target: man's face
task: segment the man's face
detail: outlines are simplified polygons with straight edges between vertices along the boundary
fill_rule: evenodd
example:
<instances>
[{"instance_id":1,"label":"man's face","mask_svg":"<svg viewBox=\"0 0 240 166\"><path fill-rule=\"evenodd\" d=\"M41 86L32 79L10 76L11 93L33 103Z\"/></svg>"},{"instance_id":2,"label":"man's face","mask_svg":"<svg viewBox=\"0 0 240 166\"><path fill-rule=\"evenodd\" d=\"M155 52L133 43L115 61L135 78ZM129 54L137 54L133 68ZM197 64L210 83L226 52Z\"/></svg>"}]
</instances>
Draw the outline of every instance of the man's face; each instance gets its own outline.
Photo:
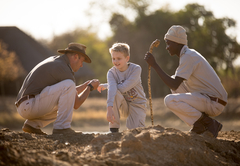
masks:
<instances>
[{"instance_id":1,"label":"man's face","mask_svg":"<svg viewBox=\"0 0 240 166\"><path fill-rule=\"evenodd\" d=\"M85 62L85 57L77 54L76 54L72 57L73 59L73 61L71 65L73 71L75 72L79 70L83 65L84 60Z\"/></svg>"},{"instance_id":2,"label":"man's face","mask_svg":"<svg viewBox=\"0 0 240 166\"><path fill-rule=\"evenodd\" d=\"M166 50L168 50L168 51L171 56L176 55L178 55L178 46L177 48L178 44L178 43L168 40L165 40L166 46Z\"/></svg>"}]
</instances>

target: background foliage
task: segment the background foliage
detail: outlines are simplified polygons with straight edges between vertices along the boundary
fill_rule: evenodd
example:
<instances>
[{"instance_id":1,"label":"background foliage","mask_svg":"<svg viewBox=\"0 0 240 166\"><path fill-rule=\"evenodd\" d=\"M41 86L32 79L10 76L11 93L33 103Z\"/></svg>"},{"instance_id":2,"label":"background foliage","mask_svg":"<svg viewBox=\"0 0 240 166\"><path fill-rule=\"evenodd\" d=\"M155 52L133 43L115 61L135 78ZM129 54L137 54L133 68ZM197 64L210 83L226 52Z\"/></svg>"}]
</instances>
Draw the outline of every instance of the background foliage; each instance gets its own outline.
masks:
<instances>
[{"instance_id":1,"label":"background foliage","mask_svg":"<svg viewBox=\"0 0 240 166\"><path fill-rule=\"evenodd\" d=\"M6 47L7 47L5 43L0 40L0 89L1 95L3 95L4 96L6 92L4 86L5 88L5 85L16 80L19 77L25 74L27 74L26 73L21 64L19 63L18 58L14 52L11 52L7 51Z\"/></svg>"},{"instance_id":2,"label":"background foliage","mask_svg":"<svg viewBox=\"0 0 240 166\"><path fill-rule=\"evenodd\" d=\"M109 38L102 40L98 38L97 34L87 29L76 28L76 29L55 37L50 41L39 41L48 47L57 54L57 49L66 48L69 42L73 42L84 43L87 47L86 53L91 57L92 63L88 65L94 72L96 77L102 82L106 82L106 74L108 69L112 67L111 58L108 50L114 42L124 42L129 44L131 48L131 62L139 64L142 68L142 79L144 88L147 95L147 64L143 59L145 54L148 50L151 43L157 38L161 40L160 46L154 49L153 53L158 63L169 75L173 75L178 65L179 60L176 56L172 58L165 49L165 43L163 39L166 32L173 25L182 25L187 31L189 47L194 49L201 53L209 62L219 75L230 97L240 97L239 79L240 75L239 68L233 66L233 61L239 56L240 50L240 46L236 39L236 36L227 35L226 31L236 26L235 20L228 18L215 18L212 12L205 9L205 7L198 4L188 4L182 10L176 11L170 11L167 6L151 12L148 9L151 0L125 0L119 1L123 7L129 9L134 13L135 17L132 21L127 19L127 13L122 13L115 11L111 11L111 17L109 21L113 35ZM164 96L170 92L168 88L160 79L154 71L152 71L152 93L153 97L160 97ZM97 1L93 4L96 5L104 11L106 8L103 3ZM1 74L1 80L9 80L8 74ZM3 63L0 67L7 69L7 64ZM1 51L0 62L4 57ZM12 60L13 65L9 65L14 67L16 61ZM13 53L9 53L10 57L14 58ZM20 70L12 73L22 72Z\"/></svg>"}]
</instances>

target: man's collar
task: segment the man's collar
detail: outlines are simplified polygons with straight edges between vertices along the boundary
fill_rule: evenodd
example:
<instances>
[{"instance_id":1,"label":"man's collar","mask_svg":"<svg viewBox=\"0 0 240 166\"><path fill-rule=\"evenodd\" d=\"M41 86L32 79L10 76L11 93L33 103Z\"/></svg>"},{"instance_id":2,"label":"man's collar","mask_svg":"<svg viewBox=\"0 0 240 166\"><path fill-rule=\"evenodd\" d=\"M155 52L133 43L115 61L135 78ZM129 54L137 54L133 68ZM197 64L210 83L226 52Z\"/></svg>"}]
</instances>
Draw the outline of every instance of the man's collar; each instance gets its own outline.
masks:
<instances>
[{"instance_id":1,"label":"man's collar","mask_svg":"<svg viewBox=\"0 0 240 166\"><path fill-rule=\"evenodd\" d=\"M73 74L74 74L74 72L71 67L70 62L67 56L68 55L63 54L65 55L61 55L64 60L69 67Z\"/></svg>"},{"instance_id":2,"label":"man's collar","mask_svg":"<svg viewBox=\"0 0 240 166\"><path fill-rule=\"evenodd\" d=\"M188 46L186 45L184 45L181 50L180 54L180 58L184 53L185 55L186 50L187 52Z\"/></svg>"},{"instance_id":3,"label":"man's collar","mask_svg":"<svg viewBox=\"0 0 240 166\"><path fill-rule=\"evenodd\" d=\"M66 63L66 64L70 64L70 62L67 56L68 55L63 54L65 55L61 55L61 56L64 60Z\"/></svg>"}]
</instances>

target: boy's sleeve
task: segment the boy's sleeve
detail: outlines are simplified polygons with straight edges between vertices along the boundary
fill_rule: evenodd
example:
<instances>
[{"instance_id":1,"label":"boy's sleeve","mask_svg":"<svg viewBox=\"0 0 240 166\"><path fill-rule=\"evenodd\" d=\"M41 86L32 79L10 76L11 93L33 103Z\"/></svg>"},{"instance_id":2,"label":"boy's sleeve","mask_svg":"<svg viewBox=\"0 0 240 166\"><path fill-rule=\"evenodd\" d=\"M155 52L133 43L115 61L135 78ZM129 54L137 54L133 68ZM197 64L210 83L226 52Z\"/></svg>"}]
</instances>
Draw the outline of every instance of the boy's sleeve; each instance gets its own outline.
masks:
<instances>
[{"instance_id":1,"label":"boy's sleeve","mask_svg":"<svg viewBox=\"0 0 240 166\"><path fill-rule=\"evenodd\" d=\"M107 107L112 106L113 106L113 104L117 91L117 82L115 78L114 77L113 73L110 71L107 73L108 89L107 103Z\"/></svg>"},{"instance_id":2,"label":"boy's sleeve","mask_svg":"<svg viewBox=\"0 0 240 166\"><path fill-rule=\"evenodd\" d=\"M124 82L117 85L117 89L122 93L124 93L136 86L139 82L141 78L141 72L142 70L140 66L138 64L132 71L129 76L125 81L124 79Z\"/></svg>"},{"instance_id":3,"label":"boy's sleeve","mask_svg":"<svg viewBox=\"0 0 240 166\"><path fill-rule=\"evenodd\" d=\"M102 84L101 84L103 88L108 89L108 83L104 83Z\"/></svg>"}]
</instances>

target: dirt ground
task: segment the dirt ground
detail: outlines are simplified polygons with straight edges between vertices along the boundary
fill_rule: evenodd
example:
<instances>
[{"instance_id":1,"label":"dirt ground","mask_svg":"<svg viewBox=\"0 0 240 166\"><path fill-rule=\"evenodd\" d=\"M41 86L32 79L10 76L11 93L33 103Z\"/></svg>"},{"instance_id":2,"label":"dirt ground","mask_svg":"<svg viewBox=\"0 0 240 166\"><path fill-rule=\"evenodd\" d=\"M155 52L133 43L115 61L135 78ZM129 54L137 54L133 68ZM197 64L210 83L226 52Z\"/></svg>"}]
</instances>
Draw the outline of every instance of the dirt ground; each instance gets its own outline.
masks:
<instances>
[{"instance_id":1,"label":"dirt ground","mask_svg":"<svg viewBox=\"0 0 240 166\"><path fill-rule=\"evenodd\" d=\"M211 133L205 133L202 135L197 135L186 132L191 128L165 108L162 98L153 100L154 122L155 126L151 127L151 123L149 112L146 119L146 125L150 127L134 129L135 130L126 130L124 118L119 132L115 134L108 133L108 124L106 120L106 99L90 98L82 105L80 110L75 110L72 124L72 128L77 131L83 131L72 135L52 135L52 125L50 125L42 130L49 134L46 136L24 133L21 129L24 119L18 117L14 105L15 97L4 98L0 98L0 166L4 165L11 166L32 166L47 165L67 166L71 165L76 166L137 166L135 165L168 166L180 165L189 166L195 165L202 166L211 166L215 165L234 166L240 165L240 98L236 99L229 99L228 104L222 114L215 119L223 124L223 128L216 139L211 137Z\"/></svg>"},{"instance_id":2,"label":"dirt ground","mask_svg":"<svg viewBox=\"0 0 240 166\"><path fill-rule=\"evenodd\" d=\"M206 132L202 135L198 135L187 132L183 132L173 128L165 128L159 125L143 128L139 128L131 130L125 130L119 133L107 133L99 134L89 133L89 134L80 132L72 135L48 135L44 136L15 131L3 127L0 131L0 165L17 165L21 166L34 165L50 165L67 166L71 165L96 166L131 166L148 165L157 166L162 165L166 166L183 165L217 165L232 166L240 164L240 131L221 131L216 139L212 137L210 133Z\"/></svg>"}]
</instances>

